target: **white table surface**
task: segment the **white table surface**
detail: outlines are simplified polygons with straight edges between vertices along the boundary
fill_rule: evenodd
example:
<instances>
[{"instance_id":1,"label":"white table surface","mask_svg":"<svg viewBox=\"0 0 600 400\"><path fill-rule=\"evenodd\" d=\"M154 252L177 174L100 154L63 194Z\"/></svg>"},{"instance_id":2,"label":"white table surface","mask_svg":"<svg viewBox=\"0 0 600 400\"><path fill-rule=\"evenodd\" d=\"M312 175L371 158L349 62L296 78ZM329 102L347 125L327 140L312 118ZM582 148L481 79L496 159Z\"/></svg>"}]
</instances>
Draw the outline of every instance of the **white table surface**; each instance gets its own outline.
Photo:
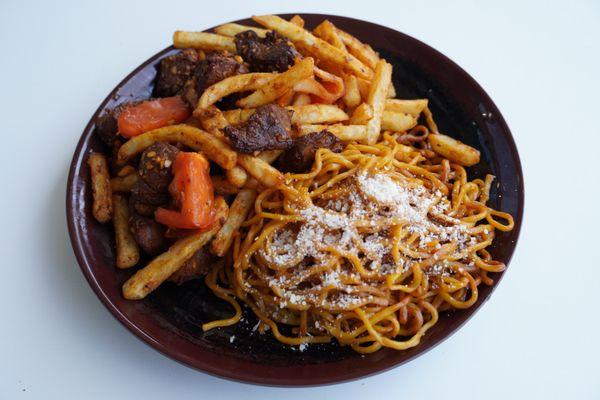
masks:
<instances>
[{"instance_id":1,"label":"white table surface","mask_svg":"<svg viewBox=\"0 0 600 400\"><path fill-rule=\"evenodd\" d=\"M577 399L600 399L599 244L600 207L599 103L600 83L600 2L528 3L502 1L482 6L474 2L423 1L381 3L373 1L231 2L170 1L152 2L93 1L88 3L7 1L0 2L0 132L1 214L4 229L0 230L2 287L0 293L0 399L187 399L366 399L505 398L562 399L573 393ZM438 347L406 365L374 377L340 385L300 389L269 388L235 383L205 375L169 360L135 338L107 312L89 288L77 266L67 236L64 206L67 171L78 136L101 100L128 72L169 43L175 29L201 29L254 14L302 11L347 15L377 22L416 37L444 53L468 71L493 98L511 127L523 162L526 192L525 220L517 250L509 270L493 297L465 327Z\"/></svg>"}]
</instances>

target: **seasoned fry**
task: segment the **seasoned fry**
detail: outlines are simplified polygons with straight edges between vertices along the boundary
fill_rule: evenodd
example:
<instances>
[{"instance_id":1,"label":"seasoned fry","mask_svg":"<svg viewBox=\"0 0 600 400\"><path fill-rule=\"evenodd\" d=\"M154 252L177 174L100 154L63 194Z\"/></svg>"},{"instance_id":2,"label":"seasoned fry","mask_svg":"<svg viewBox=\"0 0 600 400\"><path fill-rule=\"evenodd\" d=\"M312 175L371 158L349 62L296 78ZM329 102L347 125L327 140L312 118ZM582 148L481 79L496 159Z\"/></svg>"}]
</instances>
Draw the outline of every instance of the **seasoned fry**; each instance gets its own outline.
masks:
<instances>
[{"instance_id":1,"label":"seasoned fry","mask_svg":"<svg viewBox=\"0 0 600 400\"><path fill-rule=\"evenodd\" d=\"M122 145L118 153L117 160L118 164L123 165L135 155L140 153L155 142L179 142L197 151L201 151L211 160L218 164L225 169L231 169L236 165L237 159L237 155L224 140L218 138L207 132L189 125L180 124L165 127L153 130L134 137Z\"/></svg>"},{"instance_id":2,"label":"seasoned fry","mask_svg":"<svg viewBox=\"0 0 600 400\"><path fill-rule=\"evenodd\" d=\"M373 116L373 109L369 104L365 103L361 103L354 111L349 121L350 124L363 125L367 123Z\"/></svg>"},{"instance_id":3,"label":"seasoned fry","mask_svg":"<svg viewBox=\"0 0 600 400\"><path fill-rule=\"evenodd\" d=\"M124 284L122 288L123 294L126 299L133 300L138 300L145 297L154 290L185 263L194 253L202 248L205 244L209 242L220 229L222 224L222 220L226 219L228 213L227 204L222 197L215 198L215 205L217 216L217 221L212 228L204 232L192 234L177 241L164 253L160 255L153 260L145 267L139 270L129 279Z\"/></svg>"},{"instance_id":4,"label":"seasoned fry","mask_svg":"<svg viewBox=\"0 0 600 400\"><path fill-rule=\"evenodd\" d=\"M197 118L198 118L202 127L207 131L219 138L224 139L225 137L222 131L223 128L229 124L221 112L216 106L212 105L205 109L198 110L197 114Z\"/></svg>"},{"instance_id":5,"label":"seasoned fry","mask_svg":"<svg viewBox=\"0 0 600 400\"><path fill-rule=\"evenodd\" d=\"M265 150L267 151L262 151L258 156L261 160L269 164L271 164L281 155L283 151L281 150Z\"/></svg>"},{"instance_id":6,"label":"seasoned fry","mask_svg":"<svg viewBox=\"0 0 600 400\"><path fill-rule=\"evenodd\" d=\"M412 128L417 125L417 118L412 115L404 113L394 112L388 111L384 111L382 116L381 125L381 130L388 130L396 132L402 132Z\"/></svg>"},{"instance_id":7,"label":"seasoned fry","mask_svg":"<svg viewBox=\"0 0 600 400\"><path fill-rule=\"evenodd\" d=\"M268 163L259 158L243 154L238 154L238 162L249 174L266 187L271 187L279 185L283 182L283 174Z\"/></svg>"},{"instance_id":8,"label":"seasoned fry","mask_svg":"<svg viewBox=\"0 0 600 400\"><path fill-rule=\"evenodd\" d=\"M345 93L343 97L343 100L347 107L352 108L357 107L361 102L361 94L359 88L358 79L353 75L346 75L344 81L345 89Z\"/></svg>"},{"instance_id":9,"label":"seasoned fry","mask_svg":"<svg viewBox=\"0 0 600 400\"><path fill-rule=\"evenodd\" d=\"M303 28L305 24L305 22L299 15L295 15L290 19L290 23L294 24L301 28Z\"/></svg>"},{"instance_id":10,"label":"seasoned fry","mask_svg":"<svg viewBox=\"0 0 600 400\"><path fill-rule=\"evenodd\" d=\"M292 103L293 106L299 106L308 105L312 102L311 101L310 95L309 95L305 93L296 93L294 99Z\"/></svg>"},{"instance_id":11,"label":"seasoned fry","mask_svg":"<svg viewBox=\"0 0 600 400\"><path fill-rule=\"evenodd\" d=\"M98 222L105 223L111 219L113 213L112 198L111 199L112 194L108 164L105 156L99 153L91 153L89 156L87 161L90 168L93 200L93 207L92 209L93 215Z\"/></svg>"},{"instance_id":12,"label":"seasoned fry","mask_svg":"<svg viewBox=\"0 0 600 400\"><path fill-rule=\"evenodd\" d=\"M391 81L388 89L387 98L391 99L396 97L396 91L394 86L392 82Z\"/></svg>"},{"instance_id":13,"label":"seasoned fry","mask_svg":"<svg viewBox=\"0 0 600 400\"><path fill-rule=\"evenodd\" d=\"M372 108L373 112L373 116L367 124L367 142L371 144L376 142L379 136L381 128L381 120L385 105L386 94L391 82L392 66L384 60L379 60L375 69L375 75L368 95L367 102Z\"/></svg>"},{"instance_id":14,"label":"seasoned fry","mask_svg":"<svg viewBox=\"0 0 600 400\"><path fill-rule=\"evenodd\" d=\"M228 23L219 26L214 29L216 33L220 35L232 37L239 33L250 30L255 32L259 37L263 38L266 36L267 30L260 28L252 27L234 23Z\"/></svg>"},{"instance_id":15,"label":"seasoned fry","mask_svg":"<svg viewBox=\"0 0 600 400\"><path fill-rule=\"evenodd\" d=\"M233 242L233 235L240 227L251 209L253 208L255 199L257 194L255 190L244 189L239 192L231 205L227 219L213 240L210 248L212 253L220 257L223 257Z\"/></svg>"},{"instance_id":16,"label":"seasoned fry","mask_svg":"<svg viewBox=\"0 0 600 400\"><path fill-rule=\"evenodd\" d=\"M331 123L345 121L349 119L348 115L341 109L335 105L319 104L311 104L300 106L288 106L287 109L293 111L291 122L294 124L308 124ZM244 122L255 112L255 109L235 109L222 112L223 116L229 124L234 125Z\"/></svg>"},{"instance_id":17,"label":"seasoned fry","mask_svg":"<svg viewBox=\"0 0 600 400\"><path fill-rule=\"evenodd\" d=\"M111 178L110 183L111 189L113 193L126 193L130 192L133 187L138 180L138 176L137 171L126 176Z\"/></svg>"},{"instance_id":18,"label":"seasoned fry","mask_svg":"<svg viewBox=\"0 0 600 400\"><path fill-rule=\"evenodd\" d=\"M198 102L194 115L201 113L203 109L207 108L223 98L233 93L247 91L255 90L262 86L271 79L279 74L274 73L251 73L233 76L216 83L205 90Z\"/></svg>"},{"instance_id":19,"label":"seasoned fry","mask_svg":"<svg viewBox=\"0 0 600 400\"><path fill-rule=\"evenodd\" d=\"M137 172L135 168L134 167L130 165L126 165L119 170L116 175L119 177L125 177L129 175Z\"/></svg>"},{"instance_id":20,"label":"seasoned fry","mask_svg":"<svg viewBox=\"0 0 600 400\"><path fill-rule=\"evenodd\" d=\"M378 54L372 49L370 45L363 43L355 37L346 32L336 28L336 32L341 40L345 45L349 53L353 55L371 69L375 70L379 58Z\"/></svg>"},{"instance_id":21,"label":"seasoned fry","mask_svg":"<svg viewBox=\"0 0 600 400\"><path fill-rule=\"evenodd\" d=\"M314 34L332 45L340 50L347 51L346 47L337 32L334 25L328 20L324 20L323 22L316 27L313 31Z\"/></svg>"},{"instance_id":22,"label":"seasoned fry","mask_svg":"<svg viewBox=\"0 0 600 400\"><path fill-rule=\"evenodd\" d=\"M136 265L139 260L140 255L138 246L129 229L129 208L126 198L120 195L113 195L112 197L114 213L113 214L113 223L115 232L116 250L116 264L117 268L128 268Z\"/></svg>"},{"instance_id":23,"label":"seasoned fry","mask_svg":"<svg viewBox=\"0 0 600 400\"><path fill-rule=\"evenodd\" d=\"M350 125L335 124L331 125L303 125L299 126L299 135L302 136L314 132L318 132L324 130L326 130L337 136L341 141L365 141L367 138L366 129L366 125Z\"/></svg>"},{"instance_id":24,"label":"seasoned fry","mask_svg":"<svg viewBox=\"0 0 600 400\"><path fill-rule=\"evenodd\" d=\"M419 116L423 110L428 104L428 100L426 99L405 100L395 99L387 99L385 103L385 111L388 111L402 113L406 113L410 114L414 116Z\"/></svg>"},{"instance_id":25,"label":"seasoned fry","mask_svg":"<svg viewBox=\"0 0 600 400\"><path fill-rule=\"evenodd\" d=\"M226 176L229 183L236 187L240 188L244 186L248 178L248 175L244 169L238 165L231 169L226 171Z\"/></svg>"},{"instance_id":26,"label":"seasoned fry","mask_svg":"<svg viewBox=\"0 0 600 400\"><path fill-rule=\"evenodd\" d=\"M213 187L216 194L221 195L227 195L236 194L239 192L239 188L231 184L225 177L221 176L211 176Z\"/></svg>"},{"instance_id":27,"label":"seasoned fry","mask_svg":"<svg viewBox=\"0 0 600 400\"><path fill-rule=\"evenodd\" d=\"M308 50L320 60L333 64L350 71L360 77L370 79L372 75L372 71L355 57L337 48L307 31L277 16L271 15L255 16L253 18L256 22L285 36L303 48Z\"/></svg>"},{"instance_id":28,"label":"seasoned fry","mask_svg":"<svg viewBox=\"0 0 600 400\"><path fill-rule=\"evenodd\" d=\"M276 76L257 89L254 93L238 101L237 105L244 108L257 107L271 102L283 95L289 90L298 82L312 76L314 67L314 61L311 57L307 57L297 63L286 71Z\"/></svg>"},{"instance_id":29,"label":"seasoned fry","mask_svg":"<svg viewBox=\"0 0 600 400\"><path fill-rule=\"evenodd\" d=\"M427 124L431 133L439 133L438 127L433 119L432 113L431 113L430 109L426 106L422 111L425 118Z\"/></svg>"},{"instance_id":30,"label":"seasoned fry","mask_svg":"<svg viewBox=\"0 0 600 400\"><path fill-rule=\"evenodd\" d=\"M362 99L366 100L368 98L368 94L370 90L371 85L371 81L365 79L359 78L357 78L357 82ZM386 95L388 99L395 97L396 95L395 89L392 82L391 81Z\"/></svg>"},{"instance_id":31,"label":"seasoned fry","mask_svg":"<svg viewBox=\"0 0 600 400\"><path fill-rule=\"evenodd\" d=\"M441 134L432 134L427 137L432 148L432 150L444 157L463 166L471 166L477 164L480 160L480 152L472 147L465 144L451 137Z\"/></svg>"},{"instance_id":32,"label":"seasoned fry","mask_svg":"<svg viewBox=\"0 0 600 400\"><path fill-rule=\"evenodd\" d=\"M223 50L235 53L236 49L234 41L231 37L224 36L211 33L201 32L176 31L173 36L173 43L174 47L183 49L188 48L192 48L210 51L223 51Z\"/></svg>"}]
</instances>

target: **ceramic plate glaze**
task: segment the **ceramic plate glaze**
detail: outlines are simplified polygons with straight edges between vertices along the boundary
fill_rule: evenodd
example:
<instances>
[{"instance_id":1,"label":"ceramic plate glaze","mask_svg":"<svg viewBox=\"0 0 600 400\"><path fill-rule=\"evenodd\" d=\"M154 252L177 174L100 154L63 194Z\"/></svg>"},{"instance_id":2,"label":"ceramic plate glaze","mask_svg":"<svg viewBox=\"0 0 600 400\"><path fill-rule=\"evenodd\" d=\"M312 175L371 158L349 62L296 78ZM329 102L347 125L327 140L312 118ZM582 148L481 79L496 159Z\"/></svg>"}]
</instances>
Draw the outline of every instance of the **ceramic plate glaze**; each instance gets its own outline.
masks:
<instances>
[{"instance_id":1,"label":"ceramic plate glaze","mask_svg":"<svg viewBox=\"0 0 600 400\"><path fill-rule=\"evenodd\" d=\"M479 286L479 300L470 308L441 315L439 322L425 334L418 346L405 351L386 349L364 356L337 345L312 345L302 352L280 344L269 335L260 335L252 329L257 320L246 310L243 321L237 326L203 332L200 327L202 323L232 314L230 306L214 296L200 280L189 282L182 286L166 283L142 301L126 301L121 294L121 284L134 272L114 268L114 240L111 225L97 224L91 213L92 194L89 183L90 175L85 163L86 155L92 151L105 151L100 141L93 135L95 118L104 111L126 101L149 98L158 61L178 51L170 47L150 58L122 81L101 104L84 130L73 157L67 188L67 221L73 248L80 266L91 287L110 312L135 335L160 352L186 365L208 373L235 380L268 385L317 385L344 381L374 374L404 363L434 347L454 332L472 316L490 296L503 274L491 274L495 282L493 287ZM336 25L369 44L394 66L393 79L399 98L428 98L431 110L441 130L480 150L482 162L469 170L470 178L484 177L487 172L496 176L490 202L492 207L513 214L516 227L509 233L499 232L490 251L495 258L508 264L515 248L522 219L524 195L521 166L513 138L499 111L484 90L461 68L445 56L416 39L382 26L350 18L316 14L301 14L309 28L313 28L324 19L328 19ZM249 19L235 22L252 25ZM293 15L281 15L287 19Z\"/></svg>"}]
</instances>

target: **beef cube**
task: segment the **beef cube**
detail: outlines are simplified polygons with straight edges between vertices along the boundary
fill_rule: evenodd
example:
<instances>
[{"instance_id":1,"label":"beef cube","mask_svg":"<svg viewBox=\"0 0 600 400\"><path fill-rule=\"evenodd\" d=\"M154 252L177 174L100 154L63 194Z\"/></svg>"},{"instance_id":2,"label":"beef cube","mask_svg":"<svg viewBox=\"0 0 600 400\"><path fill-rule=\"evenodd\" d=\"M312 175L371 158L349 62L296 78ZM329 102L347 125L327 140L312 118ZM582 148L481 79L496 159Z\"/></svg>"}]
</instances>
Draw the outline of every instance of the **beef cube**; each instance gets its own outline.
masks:
<instances>
[{"instance_id":1,"label":"beef cube","mask_svg":"<svg viewBox=\"0 0 600 400\"><path fill-rule=\"evenodd\" d=\"M142 216L135 212L132 212L129 222L130 231L138 244L146 254L155 255L163 251L166 245L165 232L166 228L157 222L152 218Z\"/></svg>"},{"instance_id":2,"label":"beef cube","mask_svg":"<svg viewBox=\"0 0 600 400\"><path fill-rule=\"evenodd\" d=\"M275 71L280 72L286 71L294 62L299 55L289 41L275 32L268 31L265 38L261 38L253 31L249 30L236 34L235 39L237 53L249 64L252 71L259 72L271 72Z\"/></svg>"},{"instance_id":3,"label":"beef cube","mask_svg":"<svg viewBox=\"0 0 600 400\"><path fill-rule=\"evenodd\" d=\"M176 147L164 142L157 142L146 149L142 154L140 159L138 171L141 178L152 190L159 192L164 192L168 190L168 186L173 178L171 167L179 151Z\"/></svg>"},{"instance_id":4,"label":"beef cube","mask_svg":"<svg viewBox=\"0 0 600 400\"><path fill-rule=\"evenodd\" d=\"M291 127L291 119L290 112L283 108L273 104L270 104L259 107L256 111L246 122L236 126L228 126L224 128L224 132L230 140L233 149L241 153L252 153L256 151L280 149L286 149L292 146L292 140L290 135Z\"/></svg>"},{"instance_id":5,"label":"beef cube","mask_svg":"<svg viewBox=\"0 0 600 400\"><path fill-rule=\"evenodd\" d=\"M215 262L217 262L218 258L210 253L207 245L199 250L188 260L173 274L170 276L169 281L175 282L177 284L181 284L192 279L199 278L209 273Z\"/></svg>"},{"instance_id":6,"label":"beef cube","mask_svg":"<svg viewBox=\"0 0 600 400\"><path fill-rule=\"evenodd\" d=\"M240 74L249 73L248 68L242 63L232 56L226 53L218 53L217 52L207 54L204 60L199 63L195 71L196 90L198 97L202 94L206 88L226 78Z\"/></svg>"},{"instance_id":7,"label":"beef cube","mask_svg":"<svg viewBox=\"0 0 600 400\"><path fill-rule=\"evenodd\" d=\"M192 49L186 49L179 53L165 58L160 61L154 87L153 96L160 97L169 97L174 96L180 93L184 87L185 83L193 76L196 67L198 63L198 56L196 51Z\"/></svg>"},{"instance_id":8,"label":"beef cube","mask_svg":"<svg viewBox=\"0 0 600 400\"><path fill-rule=\"evenodd\" d=\"M292 147L284 153L279 159L281 169L285 171L300 172L308 171L311 167L314 161L316 151L321 148L327 148L337 153L342 151L344 147L342 143L336 136L325 130L318 132L313 132L307 135L295 139Z\"/></svg>"}]
</instances>

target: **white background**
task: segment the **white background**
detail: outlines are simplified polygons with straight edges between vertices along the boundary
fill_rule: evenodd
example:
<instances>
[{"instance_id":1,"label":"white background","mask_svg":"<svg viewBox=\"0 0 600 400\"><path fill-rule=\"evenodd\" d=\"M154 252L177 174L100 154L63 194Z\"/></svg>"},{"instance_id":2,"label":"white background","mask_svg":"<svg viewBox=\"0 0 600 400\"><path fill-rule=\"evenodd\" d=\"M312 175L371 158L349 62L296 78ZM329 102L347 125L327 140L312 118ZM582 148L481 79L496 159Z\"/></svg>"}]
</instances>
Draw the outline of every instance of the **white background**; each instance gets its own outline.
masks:
<instances>
[{"instance_id":1,"label":"white background","mask_svg":"<svg viewBox=\"0 0 600 400\"><path fill-rule=\"evenodd\" d=\"M0 213L3 226L0 232L0 399L161 399L312 399L372 399L557 398L600 399L599 249L600 203L599 109L600 79L600 1L558 3L502 1L481 5L474 2L422 1L269 1L257 2L211 1L207 7L200 1L123 2L102 0L87 3L6 1L0 2ZM369 20L400 30L435 47L467 70L493 98L513 131L525 172L526 208L520 241L509 271L492 298L468 324L446 342L413 362L378 376L341 385L301 389L266 388L230 382L202 374L167 359L132 336L101 306L77 267L67 236L64 207L67 170L79 135L102 99L127 73L170 42L172 31L179 29L201 29L254 14L298 11L333 13Z\"/></svg>"}]
</instances>

